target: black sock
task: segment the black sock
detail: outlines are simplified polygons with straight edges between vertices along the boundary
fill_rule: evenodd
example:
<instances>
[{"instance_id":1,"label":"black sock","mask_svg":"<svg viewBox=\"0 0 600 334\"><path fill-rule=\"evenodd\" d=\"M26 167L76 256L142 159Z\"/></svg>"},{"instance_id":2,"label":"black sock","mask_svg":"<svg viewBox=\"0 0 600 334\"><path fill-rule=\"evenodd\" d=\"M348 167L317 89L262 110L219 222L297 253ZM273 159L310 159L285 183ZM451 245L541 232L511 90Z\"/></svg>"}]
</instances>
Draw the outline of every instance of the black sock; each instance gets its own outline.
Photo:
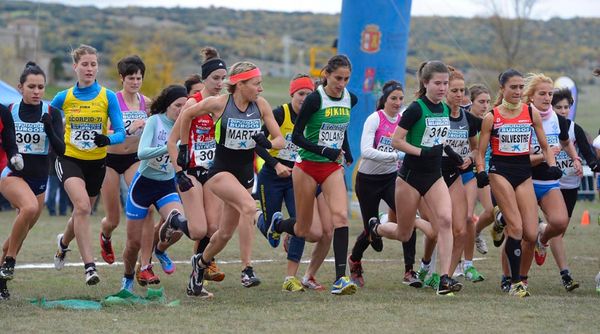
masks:
<instances>
[{"instance_id":1,"label":"black sock","mask_svg":"<svg viewBox=\"0 0 600 334\"><path fill-rule=\"evenodd\" d=\"M196 251L196 254L199 254L204 252L210 241L210 237L209 236L205 236L204 238L199 241L198 247Z\"/></svg>"},{"instance_id":2,"label":"black sock","mask_svg":"<svg viewBox=\"0 0 600 334\"><path fill-rule=\"evenodd\" d=\"M7 285L6 282L8 282L4 279L0 279L0 290L2 290L7 289Z\"/></svg>"},{"instance_id":3,"label":"black sock","mask_svg":"<svg viewBox=\"0 0 600 334\"><path fill-rule=\"evenodd\" d=\"M15 258L8 256L6 256L4 261L5 261L6 264L10 267L14 267L16 262Z\"/></svg>"},{"instance_id":4,"label":"black sock","mask_svg":"<svg viewBox=\"0 0 600 334\"><path fill-rule=\"evenodd\" d=\"M89 268L95 268L95 263L93 262L89 263L84 264L84 269L87 270Z\"/></svg>"},{"instance_id":5,"label":"black sock","mask_svg":"<svg viewBox=\"0 0 600 334\"><path fill-rule=\"evenodd\" d=\"M134 275L133 273L131 274L126 274L122 275L125 276L123 277L129 280L133 280L134 279Z\"/></svg>"},{"instance_id":6,"label":"black sock","mask_svg":"<svg viewBox=\"0 0 600 334\"><path fill-rule=\"evenodd\" d=\"M367 232L363 231L357 238L355 243L352 249L351 258L352 262L357 262L361 261L363 254L370 244L367 237Z\"/></svg>"},{"instance_id":7,"label":"black sock","mask_svg":"<svg viewBox=\"0 0 600 334\"><path fill-rule=\"evenodd\" d=\"M512 238L513 237L508 236L506 240L505 249L505 253L508 259L511 275L511 282L515 283L519 282L520 278L521 251L521 240L517 240Z\"/></svg>"},{"instance_id":8,"label":"black sock","mask_svg":"<svg viewBox=\"0 0 600 334\"><path fill-rule=\"evenodd\" d=\"M405 242L402 243L403 250L403 254L406 272L413 270L413 266L415 262L416 248L416 230L413 230L413 232L409 241Z\"/></svg>"},{"instance_id":9,"label":"black sock","mask_svg":"<svg viewBox=\"0 0 600 334\"><path fill-rule=\"evenodd\" d=\"M111 237L104 236L106 235L102 232L101 231L101 236L103 240L104 241L106 242L111 240Z\"/></svg>"},{"instance_id":10,"label":"black sock","mask_svg":"<svg viewBox=\"0 0 600 334\"><path fill-rule=\"evenodd\" d=\"M431 261L431 258L430 260L426 260L422 258L421 261L425 266L429 265Z\"/></svg>"},{"instance_id":11,"label":"black sock","mask_svg":"<svg viewBox=\"0 0 600 334\"><path fill-rule=\"evenodd\" d=\"M156 247L154 251L155 253L155 254L159 255L163 255L164 253L165 252L160 250Z\"/></svg>"},{"instance_id":12,"label":"black sock","mask_svg":"<svg viewBox=\"0 0 600 334\"><path fill-rule=\"evenodd\" d=\"M333 246L335 262L336 277L336 281L341 277L346 276L346 267L347 263L346 258L348 250L348 238L349 230L347 226L342 226L344 227L335 228L333 238Z\"/></svg>"},{"instance_id":13,"label":"black sock","mask_svg":"<svg viewBox=\"0 0 600 334\"><path fill-rule=\"evenodd\" d=\"M293 236L296 236L294 230L294 226L296 222L295 218L288 218L290 219L285 219L275 223L274 229L277 233L281 233L285 232Z\"/></svg>"},{"instance_id":14,"label":"black sock","mask_svg":"<svg viewBox=\"0 0 600 334\"><path fill-rule=\"evenodd\" d=\"M201 263L205 268L210 266L210 265L212 261L208 261L208 262L204 260L203 256L200 256L200 261Z\"/></svg>"},{"instance_id":15,"label":"black sock","mask_svg":"<svg viewBox=\"0 0 600 334\"><path fill-rule=\"evenodd\" d=\"M68 245L65 245L63 242L63 238L62 236L59 242L59 244L61 248L61 250L64 250L68 248Z\"/></svg>"},{"instance_id":16,"label":"black sock","mask_svg":"<svg viewBox=\"0 0 600 334\"><path fill-rule=\"evenodd\" d=\"M172 219L171 220L171 226L178 230L182 232L189 238L190 238L190 236L188 228L188 222L186 218L182 215L178 215Z\"/></svg>"},{"instance_id":17,"label":"black sock","mask_svg":"<svg viewBox=\"0 0 600 334\"><path fill-rule=\"evenodd\" d=\"M562 270L560 271L560 275L563 276L570 274L570 271L567 269Z\"/></svg>"}]
</instances>

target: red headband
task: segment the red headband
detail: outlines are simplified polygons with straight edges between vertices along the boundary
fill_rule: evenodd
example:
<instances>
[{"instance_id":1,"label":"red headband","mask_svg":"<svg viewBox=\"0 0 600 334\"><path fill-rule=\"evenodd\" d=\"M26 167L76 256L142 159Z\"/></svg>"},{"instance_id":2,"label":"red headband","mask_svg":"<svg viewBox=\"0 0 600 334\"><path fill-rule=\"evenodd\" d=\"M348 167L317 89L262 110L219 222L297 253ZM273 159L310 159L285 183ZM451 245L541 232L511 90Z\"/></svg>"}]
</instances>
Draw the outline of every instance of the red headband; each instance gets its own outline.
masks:
<instances>
[{"instance_id":1,"label":"red headband","mask_svg":"<svg viewBox=\"0 0 600 334\"><path fill-rule=\"evenodd\" d=\"M301 89L309 89L314 92L314 84L311 78L307 77L301 77L290 82L290 85L289 90L290 96L294 94L296 92Z\"/></svg>"},{"instance_id":2,"label":"red headband","mask_svg":"<svg viewBox=\"0 0 600 334\"><path fill-rule=\"evenodd\" d=\"M233 84L237 84L238 82L248 80L256 77L261 76L260 68L256 67L254 69L236 74L229 77L229 83L233 85Z\"/></svg>"}]
</instances>

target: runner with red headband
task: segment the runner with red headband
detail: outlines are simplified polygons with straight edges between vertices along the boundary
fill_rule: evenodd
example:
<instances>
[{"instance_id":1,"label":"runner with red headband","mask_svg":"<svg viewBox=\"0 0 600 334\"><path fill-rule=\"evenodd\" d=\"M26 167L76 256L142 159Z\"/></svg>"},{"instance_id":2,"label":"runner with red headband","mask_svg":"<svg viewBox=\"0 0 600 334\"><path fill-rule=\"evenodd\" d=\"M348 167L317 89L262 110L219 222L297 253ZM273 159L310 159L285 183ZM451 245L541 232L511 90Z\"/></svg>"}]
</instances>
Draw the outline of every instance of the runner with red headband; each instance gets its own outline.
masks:
<instances>
[{"instance_id":1,"label":"runner with red headband","mask_svg":"<svg viewBox=\"0 0 600 334\"><path fill-rule=\"evenodd\" d=\"M211 114L215 120L215 132L216 148L213 163L209 168L206 188L224 201L223 213L220 217L219 228L210 238L210 242L203 253L196 254L191 259L193 270L188 287L195 291L202 292L204 271L210 266L212 260L227 244L239 224L252 224L256 209L256 204L251 194L254 178L253 162L254 158L254 148L259 145L267 149L273 148L284 149L284 140L275 120L269 103L259 95L262 91L262 78L259 68L248 62L238 62L232 66L227 87L230 94L206 98L199 103L185 109L181 116L181 127L180 132L181 144L178 159L178 165L186 165L190 158L186 148L192 120L196 117ZM261 118L272 136L270 141L261 131ZM167 228L174 229L173 225Z\"/></svg>"}]
</instances>

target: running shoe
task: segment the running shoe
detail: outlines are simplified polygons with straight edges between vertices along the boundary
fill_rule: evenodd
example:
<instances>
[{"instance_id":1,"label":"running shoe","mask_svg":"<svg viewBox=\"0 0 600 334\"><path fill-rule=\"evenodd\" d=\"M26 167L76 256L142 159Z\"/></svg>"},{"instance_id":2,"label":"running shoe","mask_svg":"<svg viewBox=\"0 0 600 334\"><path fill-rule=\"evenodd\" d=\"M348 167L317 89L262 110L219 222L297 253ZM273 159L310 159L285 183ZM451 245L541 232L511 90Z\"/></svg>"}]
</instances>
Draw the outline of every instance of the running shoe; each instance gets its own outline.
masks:
<instances>
[{"instance_id":1,"label":"running shoe","mask_svg":"<svg viewBox=\"0 0 600 334\"><path fill-rule=\"evenodd\" d=\"M475 242L476 248L478 252L484 255L487 254L488 250L488 248L486 240L481 236L481 233L477 233L476 235Z\"/></svg>"},{"instance_id":2,"label":"running shoe","mask_svg":"<svg viewBox=\"0 0 600 334\"><path fill-rule=\"evenodd\" d=\"M521 276L521 283L526 287L524 288L528 288L528 278L526 275L525 277Z\"/></svg>"},{"instance_id":3,"label":"running shoe","mask_svg":"<svg viewBox=\"0 0 600 334\"><path fill-rule=\"evenodd\" d=\"M351 256L349 256L348 259L348 263L350 267L350 280L360 287L364 287L364 281L362 265L361 261L356 261L356 262L351 260Z\"/></svg>"},{"instance_id":4,"label":"running shoe","mask_svg":"<svg viewBox=\"0 0 600 334\"><path fill-rule=\"evenodd\" d=\"M306 289L318 291L324 291L326 288L317 281L315 277L311 276L304 276L301 282L302 284Z\"/></svg>"},{"instance_id":5,"label":"running shoe","mask_svg":"<svg viewBox=\"0 0 600 334\"><path fill-rule=\"evenodd\" d=\"M299 279L294 276L291 276L286 278L282 286L282 291L293 292L301 292L305 291L303 286Z\"/></svg>"},{"instance_id":6,"label":"running shoe","mask_svg":"<svg viewBox=\"0 0 600 334\"><path fill-rule=\"evenodd\" d=\"M6 261L0 266L0 279L3 279L7 281L12 280L14 277L14 269L15 267L14 262L10 264Z\"/></svg>"},{"instance_id":7,"label":"running shoe","mask_svg":"<svg viewBox=\"0 0 600 334\"><path fill-rule=\"evenodd\" d=\"M264 215L261 210L257 208L254 218L254 224L259 230L264 237L268 239L267 235L269 227L266 223L265 218L264 220Z\"/></svg>"},{"instance_id":8,"label":"running shoe","mask_svg":"<svg viewBox=\"0 0 600 334\"><path fill-rule=\"evenodd\" d=\"M567 274L561 275L561 281L564 287L567 292L570 292L578 288L579 287L579 283L573 280L572 275L571 277L570 273L565 273Z\"/></svg>"},{"instance_id":9,"label":"running shoe","mask_svg":"<svg viewBox=\"0 0 600 334\"><path fill-rule=\"evenodd\" d=\"M85 280L87 285L95 285L100 282L100 278L95 267L93 265L92 267L88 267L85 271Z\"/></svg>"},{"instance_id":10,"label":"running shoe","mask_svg":"<svg viewBox=\"0 0 600 334\"><path fill-rule=\"evenodd\" d=\"M440 281L440 277L437 273L433 273L424 281L424 285L431 288L435 290L438 290L439 285Z\"/></svg>"},{"instance_id":11,"label":"running shoe","mask_svg":"<svg viewBox=\"0 0 600 334\"><path fill-rule=\"evenodd\" d=\"M168 242L172 236L177 230L172 222L176 219L181 219L181 213L176 209L170 210L170 212L165 221L161 226L159 230L159 238L161 242Z\"/></svg>"},{"instance_id":12,"label":"running shoe","mask_svg":"<svg viewBox=\"0 0 600 334\"><path fill-rule=\"evenodd\" d=\"M132 293L133 293L133 287L134 283L133 279L129 279L125 277L123 277L122 280L121 290L126 290Z\"/></svg>"},{"instance_id":13,"label":"running shoe","mask_svg":"<svg viewBox=\"0 0 600 334\"><path fill-rule=\"evenodd\" d=\"M447 275L445 275L445 276L439 279L439 282L436 293L438 295L447 295L461 290L463 285L459 282L455 280Z\"/></svg>"},{"instance_id":14,"label":"running shoe","mask_svg":"<svg viewBox=\"0 0 600 334\"><path fill-rule=\"evenodd\" d=\"M190 275L190 281L188 285L188 296L189 294L189 289L193 290L192 292L200 293L203 286L203 282L204 272L206 268L201 266L200 263L202 254L199 253L191 257L192 271Z\"/></svg>"},{"instance_id":15,"label":"running shoe","mask_svg":"<svg viewBox=\"0 0 600 334\"><path fill-rule=\"evenodd\" d=\"M506 292L507 294L510 290L511 286L511 278L503 275L501 279L501 282L500 287L502 292Z\"/></svg>"},{"instance_id":16,"label":"running shoe","mask_svg":"<svg viewBox=\"0 0 600 334\"><path fill-rule=\"evenodd\" d=\"M381 251L383 247L383 242L382 244L381 237L376 233L377 228L381 225L378 217L373 217L369 219L368 224L368 239L372 246L374 250L378 251L379 252ZM378 250L374 247L379 246L380 246L379 250Z\"/></svg>"},{"instance_id":17,"label":"running shoe","mask_svg":"<svg viewBox=\"0 0 600 334\"><path fill-rule=\"evenodd\" d=\"M205 286L192 286L188 284L187 290L186 292L188 297L191 297L203 299L212 299L214 296L214 294L208 291L203 287Z\"/></svg>"},{"instance_id":18,"label":"running shoe","mask_svg":"<svg viewBox=\"0 0 600 334\"><path fill-rule=\"evenodd\" d=\"M0 289L0 301L5 300L10 300L10 294L8 288L5 287Z\"/></svg>"},{"instance_id":19,"label":"running shoe","mask_svg":"<svg viewBox=\"0 0 600 334\"><path fill-rule=\"evenodd\" d=\"M476 268L473 265L466 270L464 272L465 279L475 283L480 282L485 280L484 276L478 272Z\"/></svg>"},{"instance_id":20,"label":"running shoe","mask_svg":"<svg viewBox=\"0 0 600 334\"><path fill-rule=\"evenodd\" d=\"M498 206L495 206L493 209L494 224L493 224L490 232L492 237L494 246L499 247L501 246L505 238L504 231L505 226L502 223L502 214Z\"/></svg>"},{"instance_id":21,"label":"running shoe","mask_svg":"<svg viewBox=\"0 0 600 334\"><path fill-rule=\"evenodd\" d=\"M64 249L61 247L61 243L63 236L63 234L58 234L56 238L58 247L57 246L57 251L54 257L54 266L56 270L60 270L64 267L65 263L65 258L68 251L71 251L68 248Z\"/></svg>"},{"instance_id":22,"label":"running shoe","mask_svg":"<svg viewBox=\"0 0 600 334\"><path fill-rule=\"evenodd\" d=\"M416 272L412 270L405 272L403 280L403 284L416 288L420 288L423 286L423 282L419 279Z\"/></svg>"},{"instance_id":23,"label":"running shoe","mask_svg":"<svg viewBox=\"0 0 600 334\"><path fill-rule=\"evenodd\" d=\"M538 224L538 231L536 240L534 248L534 255L536 264L540 266L544 264L546 257L546 249L547 245L546 245L541 242L541 238L543 233L544 228L546 224L544 223L540 223L542 224Z\"/></svg>"},{"instance_id":24,"label":"running shoe","mask_svg":"<svg viewBox=\"0 0 600 334\"><path fill-rule=\"evenodd\" d=\"M279 224L283 218L283 216L281 212L275 212L272 217L270 226L267 233L267 238L271 247L276 248L277 248L280 242L280 239L281 233L276 232L275 228L277 224Z\"/></svg>"},{"instance_id":25,"label":"running shoe","mask_svg":"<svg viewBox=\"0 0 600 334\"><path fill-rule=\"evenodd\" d=\"M165 273L169 275L175 272L176 268L176 266L173 262L169 257L166 251L162 252L162 254L159 254L155 248L154 253L154 255L159 261L162 269Z\"/></svg>"},{"instance_id":26,"label":"running shoe","mask_svg":"<svg viewBox=\"0 0 600 334\"><path fill-rule=\"evenodd\" d=\"M331 289L331 293L337 295L351 295L355 293L356 293L357 289L358 289L355 283L352 282L349 277L345 276L343 276L338 279L333 285Z\"/></svg>"},{"instance_id":27,"label":"running shoe","mask_svg":"<svg viewBox=\"0 0 600 334\"><path fill-rule=\"evenodd\" d=\"M255 274L253 270L253 267L249 266L248 266L242 270L241 277L241 285L248 288L260 285L261 281L260 280Z\"/></svg>"},{"instance_id":28,"label":"running shoe","mask_svg":"<svg viewBox=\"0 0 600 334\"><path fill-rule=\"evenodd\" d=\"M106 240L103 238L102 231L99 236L101 248L101 255L104 261L108 264L110 264L114 263L115 259L115 254L113 249L111 240L110 238Z\"/></svg>"},{"instance_id":29,"label":"running shoe","mask_svg":"<svg viewBox=\"0 0 600 334\"><path fill-rule=\"evenodd\" d=\"M378 236L374 238L370 238L370 244L373 249L377 252L381 252L383 249L383 242L381 237ZM377 218L377 223L381 226L382 222L381 218L385 218L386 222L387 221L387 216L388 215L382 215L381 217ZM371 233L368 233L367 236L371 237ZM382 216L386 216L386 217L384 217ZM371 218L372 219L376 217ZM370 228L370 223L369 226Z\"/></svg>"},{"instance_id":30,"label":"running shoe","mask_svg":"<svg viewBox=\"0 0 600 334\"><path fill-rule=\"evenodd\" d=\"M152 269L152 265L148 265L145 269L141 270L139 274L138 283L142 286L150 285L155 284L159 284L160 280L158 276L154 274L153 270Z\"/></svg>"},{"instance_id":31,"label":"running shoe","mask_svg":"<svg viewBox=\"0 0 600 334\"><path fill-rule=\"evenodd\" d=\"M460 261L457 265L457 266L452 276L452 278L458 278L464 276L464 266L462 261Z\"/></svg>"},{"instance_id":32,"label":"running shoe","mask_svg":"<svg viewBox=\"0 0 600 334\"><path fill-rule=\"evenodd\" d=\"M527 286L522 283L523 282L519 282L517 283L513 283L510 288L509 293L509 295L518 297L522 298L529 297L530 295L529 291L527 290Z\"/></svg>"},{"instance_id":33,"label":"running shoe","mask_svg":"<svg viewBox=\"0 0 600 334\"><path fill-rule=\"evenodd\" d=\"M225 273L221 271L220 270L217 265L214 258L204 272L204 279L208 281L214 281L219 282L223 281L225 277Z\"/></svg>"}]
</instances>

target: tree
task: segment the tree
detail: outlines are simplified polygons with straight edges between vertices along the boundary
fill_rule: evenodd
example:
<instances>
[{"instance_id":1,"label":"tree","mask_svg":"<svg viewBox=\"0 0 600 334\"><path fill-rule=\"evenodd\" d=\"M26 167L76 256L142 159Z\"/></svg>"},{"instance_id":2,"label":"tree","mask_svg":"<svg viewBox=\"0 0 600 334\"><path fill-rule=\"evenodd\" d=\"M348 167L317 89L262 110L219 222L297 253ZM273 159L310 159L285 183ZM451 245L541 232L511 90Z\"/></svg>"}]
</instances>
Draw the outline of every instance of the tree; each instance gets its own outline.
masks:
<instances>
[{"instance_id":1,"label":"tree","mask_svg":"<svg viewBox=\"0 0 600 334\"><path fill-rule=\"evenodd\" d=\"M490 9L490 16L485 20L494 32L496 36L496 44L500 49L503 55L504 68L509 68L515 65L521 49L525 24L531 17L533 8L536 4L538 0L488 0L480 2Z\"/></svg>"}]
</instances>

